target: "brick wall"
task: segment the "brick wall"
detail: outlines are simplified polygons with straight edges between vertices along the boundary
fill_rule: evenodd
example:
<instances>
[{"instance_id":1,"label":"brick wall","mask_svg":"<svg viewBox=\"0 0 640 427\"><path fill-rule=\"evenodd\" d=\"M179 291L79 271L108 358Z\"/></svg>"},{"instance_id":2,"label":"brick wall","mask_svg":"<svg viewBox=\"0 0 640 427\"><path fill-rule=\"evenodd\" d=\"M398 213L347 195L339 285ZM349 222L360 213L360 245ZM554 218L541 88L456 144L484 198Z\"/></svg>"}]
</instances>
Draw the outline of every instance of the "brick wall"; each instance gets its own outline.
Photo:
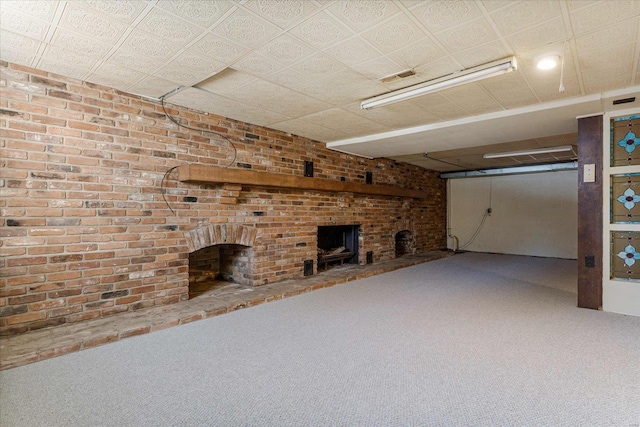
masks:
<instances>
[{"instance_id":1,"label":"brick wall","mask_svg":"<svg viewBox=\"0 0 640 427\"><path fill-rule=\"evenodd\" d=\"M303 276L303 261L316 259L317 225L360 224L360 262L364 263L366 251L374 251L374 262L395 258L394 233L411 223L417 253L445 247L445 185L434 172L384 159L369 160L328 150L320 142L190 109L170 106L169 112L190 126L224 133L237 147L237 161L230 167L289 174L303 175L304 161L313 161L315 178L364 182L366 171L372 171L374 183L426 190L433 195L428 199L371 196L227 185L200 185L177 182L175 171L164 179L165 197L175 214L166 205L160 187L168 168L190 162L226 166L235 156L226 140L204 132L185 130L167 120L159 103L104 87L12 64L0 63L1 190L0 297L0 334L14 334L188 299L188 258L193 249L193 235L223 224L222 233L238 230L241 245L251 240L252 272L247 274L250 283L256 285Z\"/></svg>"}]
</instances>

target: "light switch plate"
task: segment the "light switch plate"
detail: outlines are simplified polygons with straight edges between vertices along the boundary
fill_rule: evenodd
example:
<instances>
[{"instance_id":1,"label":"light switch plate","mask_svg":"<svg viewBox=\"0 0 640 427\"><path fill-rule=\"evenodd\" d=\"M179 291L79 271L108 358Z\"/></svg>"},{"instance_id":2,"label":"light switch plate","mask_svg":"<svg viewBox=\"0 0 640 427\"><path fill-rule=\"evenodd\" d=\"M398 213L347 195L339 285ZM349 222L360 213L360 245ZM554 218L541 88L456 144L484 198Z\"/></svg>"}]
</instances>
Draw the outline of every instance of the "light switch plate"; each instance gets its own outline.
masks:
<instances>
[{"instance_id":1,"label":"light switch plate","mask_svg":"<svg viewBox=\"0 0 640 427\"><path fill-rule=\"evenodd\" d=\"M590 182L595 182L595 164L585 164L584 167L583 182L587 183Z\"/></svg>"}]
</instances>

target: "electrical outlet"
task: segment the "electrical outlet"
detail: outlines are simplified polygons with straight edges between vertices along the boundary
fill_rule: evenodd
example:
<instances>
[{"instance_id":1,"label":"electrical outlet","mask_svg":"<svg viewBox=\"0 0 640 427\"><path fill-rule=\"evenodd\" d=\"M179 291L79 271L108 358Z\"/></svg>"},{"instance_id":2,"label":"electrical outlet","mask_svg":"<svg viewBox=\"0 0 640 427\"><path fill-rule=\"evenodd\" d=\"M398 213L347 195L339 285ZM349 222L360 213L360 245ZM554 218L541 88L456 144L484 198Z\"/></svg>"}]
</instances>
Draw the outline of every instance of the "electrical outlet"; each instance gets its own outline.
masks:
<instances>
[{"instance_id":1,"label":"electrical outlet","mask_svg":"<svg viewBox=\"0 0 640 427\"><path fill-rule=\"evenodd\" d=\"M488 208L486 212L488 214L486 215L491 215L492 213L492 208Z\"/></svg>"}]
</instances>

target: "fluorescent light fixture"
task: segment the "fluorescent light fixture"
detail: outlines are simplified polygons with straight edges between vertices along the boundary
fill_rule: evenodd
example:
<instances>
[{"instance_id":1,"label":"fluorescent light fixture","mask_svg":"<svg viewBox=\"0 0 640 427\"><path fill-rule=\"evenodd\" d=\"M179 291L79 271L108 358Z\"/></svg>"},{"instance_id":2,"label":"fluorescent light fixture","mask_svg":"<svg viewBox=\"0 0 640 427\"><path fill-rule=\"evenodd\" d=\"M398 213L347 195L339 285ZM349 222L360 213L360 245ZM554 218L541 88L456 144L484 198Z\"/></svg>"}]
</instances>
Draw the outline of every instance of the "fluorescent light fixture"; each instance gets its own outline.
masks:
<instances>
[{"instance_id":1,"label":"fluorescent light fixture","mask_svg":"<svg viewBox=\"0 0 640 427\"><path fill-rule=\"evenodd\" d=\"M572 146L561 146L557 147L543 148L537 149L517 151L498 153L494 153L484 154L483 158L488 159L508 157L521 156L530 155L551 153L572 151Z\"/></svg>"},{"instance_id":2,"label":"fluorescent light fixture","mask_svg":"<svg viewBox=\"0 0 640 427\"><path fill-rule=\"evenodd\" d=\"M496 76L510 72L517 69L516 57L510 57L455 73L384 94L364 100L361 104L361 109L369 109L405 100L446 89Z\"/></svg>"}]
</instances>

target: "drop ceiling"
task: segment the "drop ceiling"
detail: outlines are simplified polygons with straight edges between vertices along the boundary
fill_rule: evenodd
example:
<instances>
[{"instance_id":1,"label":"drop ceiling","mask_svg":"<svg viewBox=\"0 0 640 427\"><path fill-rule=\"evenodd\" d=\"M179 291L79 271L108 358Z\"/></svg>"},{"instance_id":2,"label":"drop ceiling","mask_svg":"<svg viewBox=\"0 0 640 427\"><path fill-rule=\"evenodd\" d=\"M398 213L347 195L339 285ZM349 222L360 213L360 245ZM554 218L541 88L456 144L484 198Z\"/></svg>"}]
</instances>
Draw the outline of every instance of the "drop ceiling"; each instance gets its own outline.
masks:
<instances>
[{"instance_id":1,"label":"drop ceiling","mask_svg":"<svg viewBox=\"0 0 640 427\"><path fill-rule=\"evenodd\" d=\"M576 144L577 116L608 112L614 99L640 94L640 1L590 1L586 0L548 1L469 1L355 0L141 1L56 1L3 0L0 4L0 59L156 99L171 92L167 102L296 134L326 143L330 148L369 157L387 157L439 170L454 170L567 160L549 155L487 160L481 157L482 152ZM519 66L516 72L371 110L360 109L361 100L512 55L517 57ZM536 69L534 61L547 52L564 56L563 93L559 92L560 67L544 72ZM382 82L382 77L413 69L413 76Z\"/></svg>"}]
</instances>

